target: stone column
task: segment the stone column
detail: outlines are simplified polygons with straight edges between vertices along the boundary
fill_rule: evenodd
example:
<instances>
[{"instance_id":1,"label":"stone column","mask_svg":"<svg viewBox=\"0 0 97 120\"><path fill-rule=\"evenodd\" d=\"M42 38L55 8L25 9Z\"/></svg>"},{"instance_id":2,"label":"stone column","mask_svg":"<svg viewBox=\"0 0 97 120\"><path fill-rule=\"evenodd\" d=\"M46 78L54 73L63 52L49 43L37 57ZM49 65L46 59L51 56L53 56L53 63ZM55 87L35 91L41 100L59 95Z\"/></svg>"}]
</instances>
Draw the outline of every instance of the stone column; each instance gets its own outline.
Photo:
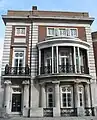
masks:
<instances>
[{"instance_id":1,"label":"stone column","mask_svg":"<svg viewBox=\"0 0 97 120\"><path fill-rule=\"evenodd\" d=\"M7 80L4 82L5 87L4 88L4 106L6 113L9 113L10 109L10 100L11 86L11 81Z\"/></svg>"},{"instance_id":2,"label":"stone column","mask_svg":"<svg viewBox=\"0 0 97 120\"><path fill-rule=\"evenodd\" d=\"M41 73L41 50L39 48L39 69L38 67L39 71L39 76Z\"/></svg>"},{"instance_id":3,"label":"stone column","mask_svg":"<svg viewBox=\"0 0 97 120\"><path fill-rule=\"evenodd\" d=\"M52 73L54 73L54 47L52 45Z\"/></svg>"},{"instance_id":4,"label":"stone column","mask_svg":"<svg viewBox=\"0 0 97 120\"><path fill-rule=\"evenodd\" d=\"M78 69L79 73L81 73L81 69L80 62L80 52L79 47L77 47L78 51Z\"/></svg>"},{"instance_id":5,"label":"stone column","mask_svg":"<svg viewBox=\"0 0 97 120\"><path fill-rule=\"evenodd\" d=\"M24 85L24 88L23 91L24 89L23 94L23 116L28 116L29 104L29 81L26 80L21 83Z\"/></svg>"},{"instance_id":6,"label":"stone column","mask_svg":"<svg viewBox=\"0 0 97 120\"><path fill-rule=\"evenodd\" d=\"M76 54L75 45L74 47L74 51L73 58L74 62L75 74L77 72L76 67Z\"/></svg>"},{"instance_id":7,"label":"stone column","mask_svg":"<svg viewBox=\"0 0 97 120\"><path fill-rule=\"evenodd\" d=\"M90 107L91 106L90 103L90 95L89 84L86 84L85 87L85 99L86 107Z\"/></svg>"},{"instance_id":8,"label":"stone column","mask_svg":"<svg viewBox=\"0 0 97 120\"><path fill-rule=\"evenodd\" d=\"M74 86L74 91L75 103L75 108L78 108L79 106L79 102L78 99L79 101L78 95L79 97L78 90L78 83L75 83Z\"/></svg>"},{"instance_id":9,"label":"stone column","mask_svg":"<svg viewBox=\"0 0 97 120\"><path fill-rule=\"evenodd\" d=\"M46 95L45 88L45 84L43 84L45 83L41 84L41 107L46 108Z\"/></svg>"},{"instance_id":10,"label":"stone column","mask_svg":"<svg viewBox=\"0 0 97 120\"><path fill-rule=\"evenodd\" d=\"M52 82L55 84L55 108L53 108L53 116L60 116L60 98L59 85L59 83L61 82L57 81Z\"/></svg>"},{"instance_id":11,"label":"stone column","mask_svg":"<svg viewBox=\"0 0 97 120\"><path fill-rule=\"evenodd\" d=\"M59 73L59 69L58 68L59 68L58 64L59 66L58 60L59 62L58 51L58 46L56 46L56 53L57 63L57 73Z\"/></svg>"}]
</instances>

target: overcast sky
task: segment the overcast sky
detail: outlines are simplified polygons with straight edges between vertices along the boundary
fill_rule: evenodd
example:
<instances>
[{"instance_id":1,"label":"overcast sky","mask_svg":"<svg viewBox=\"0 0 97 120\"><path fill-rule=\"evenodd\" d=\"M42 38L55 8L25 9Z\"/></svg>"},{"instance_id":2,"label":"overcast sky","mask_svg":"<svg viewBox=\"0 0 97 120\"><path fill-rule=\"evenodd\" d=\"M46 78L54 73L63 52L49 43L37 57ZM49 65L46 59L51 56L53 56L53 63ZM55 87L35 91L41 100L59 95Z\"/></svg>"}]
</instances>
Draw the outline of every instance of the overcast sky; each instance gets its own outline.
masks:
<instances>
[{"instance_id":1,"label":"overcast sky","mask_svg":"<svg viewBox=\"0 0 97 120\"><path fill-rule=\"evenodd\" d=\"M3 15L7 13L7 10L31 10L32 6L35 5L37 6L39 10L53 10L68 11L74 11L89 12L90 16L95 18L95 20L92 25L92 31L97 31L97 0L0 0L0 64L1 64L2 48L4 39L4 35L5 27L3 22L2 19L1 15Z\"/></svg>"}]
</instances>

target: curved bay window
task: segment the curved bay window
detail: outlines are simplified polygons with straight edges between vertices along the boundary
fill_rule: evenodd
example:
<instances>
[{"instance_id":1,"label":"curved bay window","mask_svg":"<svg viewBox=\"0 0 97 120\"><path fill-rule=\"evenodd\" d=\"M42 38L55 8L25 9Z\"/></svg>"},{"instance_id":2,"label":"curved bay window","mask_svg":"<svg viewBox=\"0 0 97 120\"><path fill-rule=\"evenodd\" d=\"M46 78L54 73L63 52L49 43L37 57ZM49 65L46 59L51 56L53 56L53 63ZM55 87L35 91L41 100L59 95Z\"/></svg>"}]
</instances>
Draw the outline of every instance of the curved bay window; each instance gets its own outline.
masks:
<instances>
[{"instance_id":1,"label":"curved bay window","mask_svg":"<svg viewBox=\"0 0 97 120\"><path fill-rule=\"evenodd\" d=\"M84 74L89 74L88 68L87 57L87 51L88 50L84 49L78 47L72 46L53 46L48 48L42 49L40 50L39 59L39 75L42 74L47 74L62 73L69 74L67 73Z\"/></svg>"}]
</instances>

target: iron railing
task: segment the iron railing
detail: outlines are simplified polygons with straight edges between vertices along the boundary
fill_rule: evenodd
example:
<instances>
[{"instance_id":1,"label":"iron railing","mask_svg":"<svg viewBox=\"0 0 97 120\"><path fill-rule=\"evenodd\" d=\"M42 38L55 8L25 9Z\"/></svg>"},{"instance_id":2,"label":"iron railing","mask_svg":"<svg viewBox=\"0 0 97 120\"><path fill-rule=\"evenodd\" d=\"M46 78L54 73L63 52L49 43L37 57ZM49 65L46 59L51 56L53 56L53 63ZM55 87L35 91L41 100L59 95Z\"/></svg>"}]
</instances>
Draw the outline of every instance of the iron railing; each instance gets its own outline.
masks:
<instances>
[{"instance_id":1,"label":"iron railing","mask_svg":"<svg viewBox=\"0 0 97 120\"><path fill-rule=\"evenodd\" d=\"M61 112L60 110L61 114L62 117L71 116L77 116L77 108L61 108Z\"/></svg>"},{"instance_id":2,"label":"iron railing","mask_svg":"<svg viewBox=\"0 0 97 120\"><path fill-rule=\"evenodd\" d=\"M88 107L86 108L85 109L85 116L95 116L94 108Z\"/></svg>"},{"instance_id":3,"label":"iron railing","mask_svg":"<svg viewBox=\"0 0 97 120\"><path fill-rule=\"evenodd\" d=\"M63 73L66 74L70 73L83 74L89 74L89 68L84 66L80 66L80 71L78 67L76 69L76 73L75 70L75 65L59 65L58 68L59 73ZM40 66L40 72L41 70L40 74L52 74L52 66L42 66L41 68ZM54 67L54 73L58 72L56 71Z\"/></svg>"},{"instance_id":4,"label":"iron railing","mask_svg":"<svg viewBox=\"0 0 97 120\"><path fill-rule=\"evenodd\" d=\"M53 108L43 108L43 111L44 117L53 117Z\"/></svg>"},{"instance_id":5,"label":"iron railing","mask_svg":"<svg viewBox=\"0 0 97 120\"><path fill-rule=\"evenodd\" d=\"M41 74L48 74L52 73L52 66L42 66L41 69Z\"/></svg>"},{"instance_id":6,"label":"iron railing","mask_svg":"<svg viewBox=\"0 0 97 120\"><path fill-rule=\"evenodd\" d=\"M7 65L6 64L5 70L5 74L3 75L30 75L30 68L28 66L24 67L11 67Z\"/></svg>"},{"instance_id":7,"label":"iron railing","mask_svg":"<svg viewBox=\"0 0 97 120\"><path fill-rule=\"evenodd\" d=\"M59 65L59 73L74 73L75 72L75 68L74 65Z\"/></svg>"}]
</instances>

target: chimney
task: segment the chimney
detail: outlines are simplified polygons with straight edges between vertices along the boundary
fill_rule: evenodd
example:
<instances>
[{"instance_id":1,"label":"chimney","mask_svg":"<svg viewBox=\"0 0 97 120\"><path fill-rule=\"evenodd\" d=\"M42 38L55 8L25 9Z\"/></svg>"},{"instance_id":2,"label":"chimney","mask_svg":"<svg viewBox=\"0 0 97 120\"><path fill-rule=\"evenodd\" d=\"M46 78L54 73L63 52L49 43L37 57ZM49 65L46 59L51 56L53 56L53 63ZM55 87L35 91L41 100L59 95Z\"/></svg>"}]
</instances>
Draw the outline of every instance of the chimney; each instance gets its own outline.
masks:
<instances>
[{"instance_id":1,"label":"chimney","mask_svg":"<svg viewBox=\"0 0 97 120\"><path fill-rule=\"evenodd\" d=\"M32 6L32 10L37 10L37 6Z\"/></svg>"}]
</instances>

